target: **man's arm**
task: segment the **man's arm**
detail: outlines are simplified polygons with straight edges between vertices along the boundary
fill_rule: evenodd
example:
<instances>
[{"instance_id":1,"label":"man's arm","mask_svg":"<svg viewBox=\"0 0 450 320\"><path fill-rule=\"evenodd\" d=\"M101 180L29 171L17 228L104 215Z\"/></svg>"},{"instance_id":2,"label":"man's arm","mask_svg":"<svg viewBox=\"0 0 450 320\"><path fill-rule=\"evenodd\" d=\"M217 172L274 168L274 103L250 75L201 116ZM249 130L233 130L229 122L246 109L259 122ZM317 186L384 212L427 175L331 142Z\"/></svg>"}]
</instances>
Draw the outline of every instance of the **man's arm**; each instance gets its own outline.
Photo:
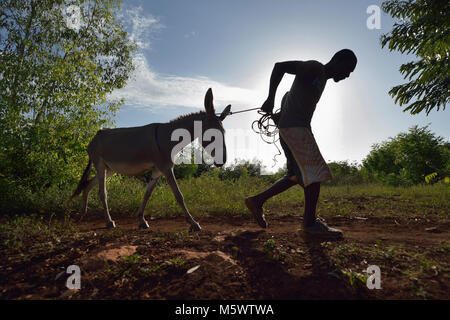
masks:
<instances>
[{"instance_id":1,"label":"man's arm","mask_svg":"<svg viewBox=\"0 0 450 320\"><path fill-rule=\"evenodd\" d=\"M285 73L297 75L301 75L304 71L304 63L300 61L288 61L282 62L275 63L271 76L270 81L269 94L267 99L261 108L263 112L271 113L274 107L274 102L277 88L283 77Z\"/></svg>"}]
</instances>

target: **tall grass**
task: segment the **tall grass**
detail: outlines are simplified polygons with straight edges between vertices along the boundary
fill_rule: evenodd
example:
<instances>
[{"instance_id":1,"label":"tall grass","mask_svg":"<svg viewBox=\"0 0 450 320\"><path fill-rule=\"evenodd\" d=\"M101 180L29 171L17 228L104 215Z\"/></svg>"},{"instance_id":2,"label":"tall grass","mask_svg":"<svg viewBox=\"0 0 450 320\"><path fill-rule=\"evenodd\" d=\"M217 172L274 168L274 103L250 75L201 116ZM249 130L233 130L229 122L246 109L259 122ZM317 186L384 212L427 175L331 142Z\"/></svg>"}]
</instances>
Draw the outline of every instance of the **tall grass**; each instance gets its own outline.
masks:
<instances>
[{"instance_id":1,"label":"tall grass","mask_svg":"<svg viewBox=\"0 0 450 320\"><path fill-rule=\"evenodd\" d=\"M448 217L450 210L450 188L448 184L438 183L431 185L418 185L410 187L395 187L372 183L368 184L328 186L322 186L318 209L322 214L339 215L365 214L363 212L378 212L378 214L433 214L443 217ZM247 177L234 180L221 180L215 175L204 175L197 178L181 179L178 183L188 208L194 216L217 215L236 215L249 214L243 202L245 198L266 189L274 181L268 177ZM62 188L53 187L44 191L32 192L23 187L1 197L0 214L16 213L71 214L79 211L81 206L81 196L74 200L68 208L63 208L62 203L68 199L73 191L74 186ZM113 215L121 214L130 215L135 213L140 206L146 187L145 183L135 178L113 176L107 183L109 209ZM168 217L182 214L182 210L176 201L168 185L162 180L156 187L147 205L146 211L156 217ZM303 189L299 186L294 186L285 192L269 200L264 206L269 212L283 214L302 214L304 200ZM90 194L88 210L103 210L98 194L98 188L94 188Z\"/></svg>"}]
</instances>

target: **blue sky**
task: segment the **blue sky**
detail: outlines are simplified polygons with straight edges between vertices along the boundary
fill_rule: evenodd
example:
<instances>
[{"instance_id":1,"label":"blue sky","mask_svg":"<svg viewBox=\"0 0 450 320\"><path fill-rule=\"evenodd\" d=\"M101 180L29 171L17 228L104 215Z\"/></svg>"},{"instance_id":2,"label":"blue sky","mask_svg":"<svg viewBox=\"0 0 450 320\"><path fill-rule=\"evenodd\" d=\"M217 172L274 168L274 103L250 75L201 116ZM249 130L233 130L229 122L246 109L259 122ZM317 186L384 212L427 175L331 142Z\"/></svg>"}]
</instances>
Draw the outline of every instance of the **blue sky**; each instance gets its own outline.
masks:
<instances>
[{"instance_id":1,"label":"blue sky","mask_svg":"<svg viewBox=\"0 0 450 320\"><path fill-rule=\"evenodd\" d=\"M368 154L371 145L393 136L417 124L421 126L429 124L432 131L449 140L448 111L431 112L429 116L405 114L387 93L391 87L404 82L398 70L401 64L414 58L380 48L380 35L391 30L394 21L382 12L380 30L369 30L366 25L367 16L366 10L369 5L380 5L382 1L349 0L345 1L255 0L136 1L123 0L122 15L131 38L140 45L135 57L136 71L126 87L114 93L113 97L125 97L125 103L116 117L117 127L142 125L153 122L165 122L181 114L203 109L203 98L207 88L211 87L214 93L216 110L220 111L230 102L234 111L261 106L267 96L270 74L275 62L287 60L317 60L325 64L337 50L351 48L358 56L358 65L349 78L338 83L329 80L313 117L312 128L324 158L328 161L350 160L359 162ZM258 158L269 168L273 166L272 156L277 153L276 147L263 143L249 128L258 115L255 111L230 116L223 123L227 132L226 139L231 158ZM289 88L294 76L286 75L278 88L275 109L279 107L281 97ZM284 157L280 156L274 169L285 163Z\"/></svg>"}]
</instances>

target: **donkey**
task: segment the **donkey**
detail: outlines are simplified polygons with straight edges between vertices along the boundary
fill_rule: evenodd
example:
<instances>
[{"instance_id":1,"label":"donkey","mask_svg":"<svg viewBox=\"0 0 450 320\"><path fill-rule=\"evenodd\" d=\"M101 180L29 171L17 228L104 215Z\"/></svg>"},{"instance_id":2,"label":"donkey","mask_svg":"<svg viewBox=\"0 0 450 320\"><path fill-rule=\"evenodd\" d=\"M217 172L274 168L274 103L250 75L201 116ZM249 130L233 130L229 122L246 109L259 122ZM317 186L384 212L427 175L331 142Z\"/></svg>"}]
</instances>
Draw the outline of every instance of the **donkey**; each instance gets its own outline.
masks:
<instances>
[{"instance_id":1,"label":"donkey","mask_svg":"<svg viewBox=\"0 0 450 320\"><path fill-rule=\"evenodd\" d=\"M139 228L150 228L144 217L144 210L160 176L164 175L179 205L181 206L187 220L191 226L191 230L198 231L202 229L190 214L185 204L183 196L179 189L173 172L174 162L174 147L179 150L193 141L201 134L210 129L217 129L223 138L221 148L222 159L216 159L216 149L211 150L209 154L214 160L214 166L221 167L226 161L226 146L224 137L225 131L221 123L230 112L231 105L227 106L218 117L215 113L212 90L208 89L205 96L204 104L206 112L202 111L181 116L167 123L153 123L138 127L107 129L99 130L89 144L87 149L89 157L89 162L72 196L65 204L66 205L82 192L83 194L82 215L86 215L89 190L99 183L99 195L104 207L107 228L115 228L115 223L111 218L108 208L107 202L106 179L116 173L129 176L134 176L151 171L151 178L146 189L143 200L138 210ZM178 129L186 129L190 134L190 139L184 139L180 142L173 140L173 132ZM88 178L93 163L98 174L93 178ZM201 121L201 133L193 128L196 121ZM208 143L201 139L203 148L208 152Z\"/></svg>"}]
</instances>

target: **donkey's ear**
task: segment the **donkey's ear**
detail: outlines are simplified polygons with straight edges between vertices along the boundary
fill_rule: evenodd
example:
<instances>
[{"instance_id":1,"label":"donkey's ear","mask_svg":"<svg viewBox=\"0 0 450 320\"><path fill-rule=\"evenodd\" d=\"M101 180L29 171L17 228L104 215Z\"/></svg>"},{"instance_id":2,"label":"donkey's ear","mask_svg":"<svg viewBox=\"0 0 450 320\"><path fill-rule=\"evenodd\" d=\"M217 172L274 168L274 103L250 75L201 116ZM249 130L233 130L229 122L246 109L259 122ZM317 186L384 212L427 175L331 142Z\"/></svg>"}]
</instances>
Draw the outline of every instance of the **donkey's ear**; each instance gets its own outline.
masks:
<instances>
[{"instance_id":1,"label":"donkey's ear","mask_svg":"<svg viewBox=\"0 0 450 320\"><path fill-rule=\"evenodd\" d=\"M223 111L219 117L220 121L221 121L227 117L231 112L230 113L231 107L231 105L228 105Z\"/></svg>"},{"instance_id":2,"label":"donkey's ear","mask_svg":"<svg viewBox=\"0 0 450 320\"><path fill-rule=\"evenodd\" d=\"M213 97L212 90L213 89L209 88L205 96L204 104L206 111L206 113L210 116L215 116L215 111L213 103Z\"/></svg>"}]
</instances>

